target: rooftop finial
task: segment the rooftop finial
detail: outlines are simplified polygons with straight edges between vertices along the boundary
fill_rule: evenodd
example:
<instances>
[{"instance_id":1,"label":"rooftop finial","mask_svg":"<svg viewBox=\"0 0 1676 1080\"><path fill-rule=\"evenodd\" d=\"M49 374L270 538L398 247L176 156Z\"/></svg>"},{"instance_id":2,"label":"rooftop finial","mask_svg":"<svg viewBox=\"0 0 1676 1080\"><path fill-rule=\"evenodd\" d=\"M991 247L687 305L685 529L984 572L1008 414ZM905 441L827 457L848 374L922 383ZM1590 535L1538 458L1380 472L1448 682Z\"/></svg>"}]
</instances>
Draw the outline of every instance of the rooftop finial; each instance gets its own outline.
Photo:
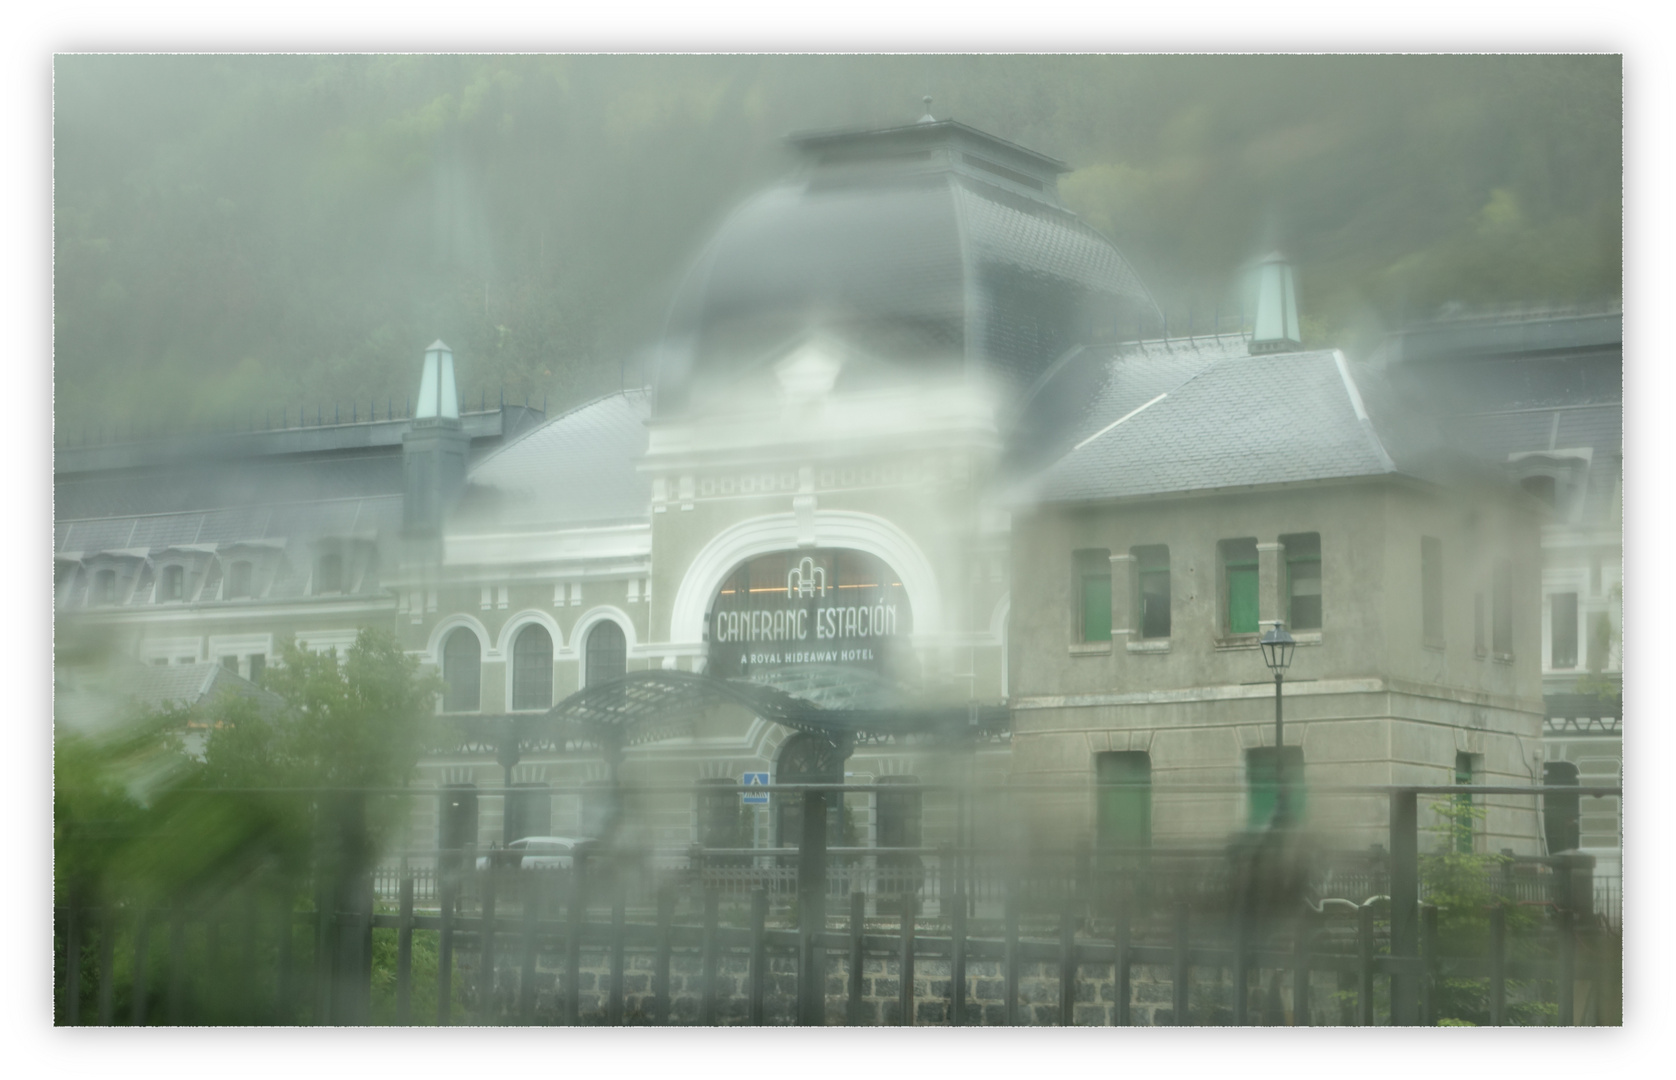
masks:
<instances>
[{"instance_id":1,"label":"rooftop finial","mask_svg":"<svg viewBox=\"0 0 1676 1080\"><path fill-rule=\"evenodd\" d=\"M935 122L935 118L931 112L932 98L929 94L922 98L926 112L920 119L919 123L931 123Z\"/></svg>"}]
</instances>

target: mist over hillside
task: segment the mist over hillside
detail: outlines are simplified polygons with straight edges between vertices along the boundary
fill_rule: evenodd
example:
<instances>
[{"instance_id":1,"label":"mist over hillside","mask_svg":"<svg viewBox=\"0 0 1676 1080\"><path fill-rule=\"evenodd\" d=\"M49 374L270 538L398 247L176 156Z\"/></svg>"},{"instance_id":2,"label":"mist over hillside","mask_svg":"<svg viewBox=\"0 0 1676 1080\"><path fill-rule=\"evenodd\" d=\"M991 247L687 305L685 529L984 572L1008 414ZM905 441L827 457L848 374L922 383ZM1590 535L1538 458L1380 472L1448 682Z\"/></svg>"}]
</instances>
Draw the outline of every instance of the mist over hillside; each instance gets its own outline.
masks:
<instances>
[{"instance_id":1,"label":"mist over hillside","mask_svg":"<svg viewBox=\"0 0 1676 1080\"><path fill-rule=\"evenodd\" d=\"M791 165L782 135L812 129L909 123L930 109L1066 161L1063 200L1118 243L1181 329L1235 309L1239 267L1273 245L1296 261L1306 343L1365 347L1385 327L1456 304L1597 303L1621 296L1622 84L1618 57L920 57L63 56L54 67L55 384L58 436L235 424L403 406L423 346L440 335L457 352L462 395L567 405L644 377L642 356L660 332L670 294L705 238L732 206Z\"/></svg>"}]
</instances>

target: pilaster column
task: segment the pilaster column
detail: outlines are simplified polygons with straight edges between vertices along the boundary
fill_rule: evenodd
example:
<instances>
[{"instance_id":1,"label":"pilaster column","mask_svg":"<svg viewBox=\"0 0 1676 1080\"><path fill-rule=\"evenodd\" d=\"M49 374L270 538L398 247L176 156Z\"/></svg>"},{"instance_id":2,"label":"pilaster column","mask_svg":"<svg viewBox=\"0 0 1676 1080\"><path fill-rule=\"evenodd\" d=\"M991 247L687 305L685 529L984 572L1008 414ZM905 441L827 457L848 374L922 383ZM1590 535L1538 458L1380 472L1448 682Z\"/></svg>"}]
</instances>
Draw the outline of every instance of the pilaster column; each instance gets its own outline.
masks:
<instances>
[{"instance_id":1,"label":"pilaster column","mask_svg":"<svg viewBox=\"0 0 1676 1080\"><path fill-rule=\"evenodd\" d=\"M1286 619L1286 607L1284 565L1284 545L1277 542L1260 542L1256 545L1258 554L1259 588L1259 617L1260 623Z\"/></svg>"},{"instance_id":2,"label":"pilaster column","mask_svg":"<svg viewBox=\"0 0 1676 1080\"><path fill-rule=\"evenodd\" d=\"M1124 553L1110 555L1112 612L1111 619L1113 650L1121 649L1132 637L1138 637L1137 617L1138 605L1135 593L1137 587L1136 570L1136 560L1132 554Z\"/></svg>"}]
</instances>

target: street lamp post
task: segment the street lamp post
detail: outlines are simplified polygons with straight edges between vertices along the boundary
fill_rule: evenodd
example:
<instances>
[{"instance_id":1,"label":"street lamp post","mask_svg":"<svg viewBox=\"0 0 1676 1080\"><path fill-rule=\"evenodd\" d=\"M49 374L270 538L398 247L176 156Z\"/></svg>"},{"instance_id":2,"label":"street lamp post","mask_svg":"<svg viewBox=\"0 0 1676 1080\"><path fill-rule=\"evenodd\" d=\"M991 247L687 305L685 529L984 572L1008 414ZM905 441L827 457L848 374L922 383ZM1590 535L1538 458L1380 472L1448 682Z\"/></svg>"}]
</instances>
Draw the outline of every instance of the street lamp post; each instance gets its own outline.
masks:
<instances>
[{"instance_id":1,"label":"street lamp post","mask_svg":"<svg viewBox=\"0 0 1676 1080\"><path fill-rule=\"evenodd\" d=\"M1275 675L1275 745L1276 821L1285 822L1288 801L1284 775L1284 742L1282 688L1284 673L1291 663L1295 642L1280 620L1272 620L1270 630L1263 634L1260 643L1265 663Z\"/></svg>"}]
</instances>

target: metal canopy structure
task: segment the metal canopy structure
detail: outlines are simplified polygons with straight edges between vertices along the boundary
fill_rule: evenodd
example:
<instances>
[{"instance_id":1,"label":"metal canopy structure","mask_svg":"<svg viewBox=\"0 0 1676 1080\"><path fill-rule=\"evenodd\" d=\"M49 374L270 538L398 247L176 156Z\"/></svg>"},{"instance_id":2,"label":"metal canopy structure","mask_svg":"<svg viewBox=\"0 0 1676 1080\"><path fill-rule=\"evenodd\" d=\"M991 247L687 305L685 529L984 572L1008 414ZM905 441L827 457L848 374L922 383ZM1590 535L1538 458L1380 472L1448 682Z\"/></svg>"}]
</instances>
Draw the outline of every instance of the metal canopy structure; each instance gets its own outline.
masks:
<instances>
[{"instance_id":1,"label":"metal canopy structure","mask_svg":"<svg viewBox=\"0 0 1676 1080\"><path fill-rule=\"evenodd\" d=\"M918 702L903 688L852 669L814 667L763 675L757 680L727 679L673 670L634 671L573 693L544 714L459 718L460 750L494 751L513 762L530 750L563 751L578 745L594 746L614 760L626 747L689 734L695 721L719 706L738 706L776 724L823 737L837 747L916 736L957 742L1001 736L1010 731L1010 714L1005 706L970 703L947 705Z\"/></svg>"}]
</instances>

